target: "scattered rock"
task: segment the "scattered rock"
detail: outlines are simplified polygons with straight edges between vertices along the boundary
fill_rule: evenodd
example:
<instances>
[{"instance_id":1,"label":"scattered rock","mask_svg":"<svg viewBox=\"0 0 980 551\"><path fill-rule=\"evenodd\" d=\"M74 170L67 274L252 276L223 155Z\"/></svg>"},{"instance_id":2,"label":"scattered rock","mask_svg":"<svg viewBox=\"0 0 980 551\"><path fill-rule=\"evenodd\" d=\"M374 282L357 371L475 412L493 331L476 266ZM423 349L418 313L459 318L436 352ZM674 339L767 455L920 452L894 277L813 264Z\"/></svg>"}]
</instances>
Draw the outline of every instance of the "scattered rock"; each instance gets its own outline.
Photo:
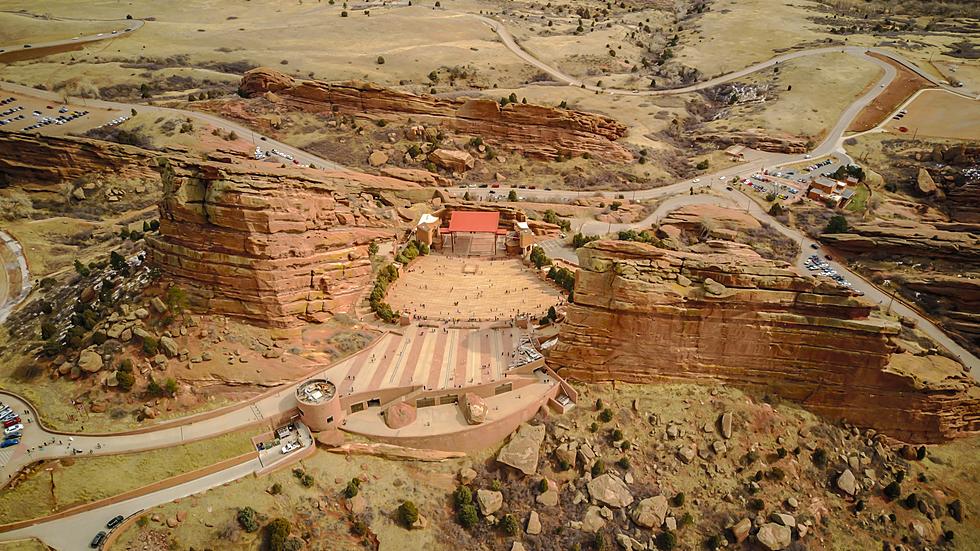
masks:
<instances>
[{"instance_id":1,"label":"scattered rock","mask_svg":"<svg viewBox=\"0 0 980 551\"><path fill-rule=\"evenodd\" d=\"M410 529L415 530L421 529L425 529L428 525L428 521L426 517L421 514L419 514L415 522L411 524Z\"/></svg>"},{"instance_id":2,"label":"scattered rock","mask_svg":"<svg viewBox=\"0 0 980 551\"><path fill-rule=\"evenodd\" d=\"M526 551L526 550L525 546L520 542L516 541L512 544L510 551Z\"/></svg>"},{"instance_id":3,"label":"scattered rock","mask_svg":"<svg viewBox=\"0 0 980 551\"><path fill-rule=\"evenodd\" d=\"M627 486L620 478L610 473L606 473L588 482L587 487L591 498L612 507L625 507L632 503L634 499Z\"/></svg>"},{"instance_id":4,"label":"scattered rock","mask_svg":"<svg viewBox=\"0 0 980 551\"><path fill-rule=\"evenodd\" d=\"M858 489L857 482L851 470L847 468L837 479L836 484L839 489L852 496L856 495Z\"/></svg>"},{"instance_id":5,"label":"scattered rock","mask_svg":"<svg viewBox=\"0 0 980 551\"><path fill-rule=\"evenodd\" d=\"M542 527L539 516L537 512L532 510L529 515L526 527L526 533L532 535L537 535L541 533Z\"/></svg>"},{"instance_id":6,"label":"scattered rock","mask_svg":"<svg viewBox=\"0 0 980 551\"><path fill-rule=\"evenodd\" d=\"M770 519L774 522L783 526L791 527L791 528L796 526L796 522L795 518L791 515L783 513L772 513Z\"/></svg>"},{"instance_id":7,"label":"scattered rock","mask_svg":"<svg viewBox=\"0 0 980 551\"><path fill-rule=\"evenodd\" d=\"M369 155L368 162L372 167L379 167L387 163L389 159L388 155L382 151L376 150Z\"/></svg>"},{"instance_id":8,"label":"scattered rock","mask_svg":"<svg viewBox=\"0 0 980 551\"><path fill-rule=\"evenodd\" d=\"M477 477L478 473L474 469L470 468L464 468L459 471L459 479L462 485L468 485L474 481Z\"/></svg>"},{"instance_id":9,"label":"scattered rock","mask_svg":"<svg viewBox=\"0 0 980 551\"><path fill-rule=\"evenodd\" d=\"M581 522L581 530L587 532L596 532L605 526L606 522L601 513L601 509L596 506L589 506Z\"/></svg>"},{"instance_id":10,"label":"scattered rock","mask_svg":"<svg viewBox=\"0 0 980 551\"><path fill-rule=\"evenodd\" d=\"M658 495L641 500L631 512L631 517L636 524L648 528L654 528L659 527L663 524L668 512L669 505L666 496Z\"/></svg>"},{"instance_id":11,"label":"scattered rock","mask_svg":"<svg viewBox=\"0 0 980 551\"><path fill-rule=\"evenodd\" d=\"M770 551L776 551L784 549L790 545L792 541L792 532L789 527L780 525L775 523L768 523L761 526L756 536L760 544Z\"/></svg>"},{"instance_id":12,"label":"scattered rock","mask_svg":"<svg viewBox=\"0 0 980 551\"><path fill-rule=\"evenodd\" d=\"M165 303L158 297L153 297L150 302L150 306L159 314L165 313L168 309Z\"/></svg>"},{"instance_id":13,"label":"scattered rock","mask_svg":"<svg viewBox=\"0 0 980 551\"><path fill-rule=\"evenodd\" d=\"M752 525L751 519L743 518L731 527L732 534L737 543L742 543L749 535Z\"/></svg>"},{"instance_id":14,"label":"scattered rock","mask_svg":"<svg viewBox=\"0 0 980 551\"><path fill-rule=\"evenodd\" d=\"M678 449L677 454L678 457L683 463L688 464L693 460L697 453L695 447L692 445L686 445Z\"/></svg>"},{"instance_id":15,"label":"scattered rock","mask_svg":"<svg viewBox=\"0 0 980 551\"><path fill-rule=\"evenodd\" d=\"M82 351L78 359L77 364L80 370L89 373L95 373L102 369L104 364L101 355L96 352L92 346Z\"/></svg>"},{"instance_id":16,"label":"scattered rock","mask_svg":"<svg viewBox=\"0 0 980 551\"><path fill-rule=\"evenodd\" d=\"M161 350L167 357L172 358L178 356L179 352L178 344L176 342L173 338L166 336L162 336L159 341L159 345Z\"/></svg>"},{"instance_id":17,"label":"scattered rock","mask_svg":"<svg viewBox=\"0 0 980 551\"><path fill-rule=\"evenodd\" d=\"M726 439L730 439L732 435L732 412L724 412L721 416L719 421L721 430L722 437Z\"/></svg>"},{"instance_id":18,"label":"scattered rock","mask_svg":"<svg viewBox=\"0 0 980 551\"><path fill-rule=\"evenodd\" d=\"M527 475L531 475L536 472L538 463L540 447L546 435L546 429L544 425L536 425L522 424L504 447L499 452L496 461L515 468Z\"/></svg>"},{"instance_id":19,"label":"scattered rock","mask_svg":"<svg viewBox=\"0 0 980 551\"><path fill-rule=\"evenodd\" d=\"M166 525L171 528L173 528L177 527L179 523L176 517L168 517L166 521Z\"/></svg>"},{"instance_id":20,"label":"scattered rock","mask_svg":"<svg viewBox=\"0 0 980 551\"><path fill-rule=\"evenodd\" d=\"M501 492L491 490L479 489L477 492L477 503L482 514L486 516L492 514L501 509L503 502L503 496Z\"/></svg>"}]
</instances>

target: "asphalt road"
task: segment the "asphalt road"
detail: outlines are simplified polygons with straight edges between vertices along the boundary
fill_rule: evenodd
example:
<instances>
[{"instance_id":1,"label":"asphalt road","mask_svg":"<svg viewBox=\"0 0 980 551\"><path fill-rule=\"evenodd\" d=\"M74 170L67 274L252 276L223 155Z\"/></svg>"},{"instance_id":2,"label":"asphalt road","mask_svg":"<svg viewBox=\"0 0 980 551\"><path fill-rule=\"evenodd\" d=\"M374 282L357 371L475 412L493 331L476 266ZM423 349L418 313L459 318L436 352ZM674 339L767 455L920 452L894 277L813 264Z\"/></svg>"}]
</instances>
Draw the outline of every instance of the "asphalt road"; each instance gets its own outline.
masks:
<instances>
[{"instance_id":1,"label":"asphalt road","mask_svg":"<svg viewBox=\"0 0 980 551\"><path fill-rule=\"evenodd\" d=\"M135 32L144 26L145 22L141 20L133 19L131 20L118 20L121 26L113 31L108 31L91 35L81 35L68 39L45 42L37 42L13 44L4 46L0 46L0 52L10 52L29 49L37 49L67 45L76 45L89 43L123 37Z\"/></svg>"},{"instance_id":2,"label":"asphalt road","mask_svg":"<svg viewBox=\"0 0 980 551\"><path fill-rule=\"evenodd\" d=\"M27 263L23 250L18 241L0 229L0 245L5 251L0 257L6 260L4 266L0 267L0 323L4 322L14 309L29 293L31 289L30 275ZM17 280L9 275L19 273L20 286L16 284Z\"/></svg>"}]
</instances>

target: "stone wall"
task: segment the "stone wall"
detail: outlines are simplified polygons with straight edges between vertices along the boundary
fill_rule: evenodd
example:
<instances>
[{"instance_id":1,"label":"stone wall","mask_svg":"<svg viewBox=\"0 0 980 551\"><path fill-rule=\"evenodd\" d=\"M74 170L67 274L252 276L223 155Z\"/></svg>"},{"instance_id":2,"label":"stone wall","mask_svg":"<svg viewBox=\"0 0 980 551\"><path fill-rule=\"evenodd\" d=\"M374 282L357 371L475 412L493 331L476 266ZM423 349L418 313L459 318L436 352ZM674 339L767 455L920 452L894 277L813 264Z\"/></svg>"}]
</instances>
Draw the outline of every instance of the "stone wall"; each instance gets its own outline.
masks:
<instances>
[{"instance_id":1,"label":"stone wall","mask_svg":"<svg viewBox=\"0 0 980 551\"><path fill-rule=\"evenodd\" d=\"M502 107L492 99L449 99L406 93L359 81L336 83L296 79L268 68L259 68L245 73L240 85L240 92L247 97L271 93L304 110L326 113L339 112L348 114L411 119L422 123L442 125L458 133L481 137L488 144L503 149L521 152L531 157L555 159L559 156L580 156L587 153L598 158L620 162L632 161L632 154L615 141L627 135L627 127L611 118L595 114L540 105L515 103Z\"/></svg>"},{"instance_id":2,"label":"stone wall","mask_svg":"<svg viewBox=\"0 0 980 551\"><path fill-rule=\"evenodd\" d=\"M309 169L256 168L183 158L158 160L163 186L159 236L146 236L151 262L188 291L194 308L244 318L253 323L278 327L289 327L325 317L326 313L350 308L363 289L370 285L372 268L367 249L373 238L391 239L401 232L400 223L392 208L378 204L387 195L418 186L403 181L357 173L320 171Z\"/></svg>"},{"instance_id":3,"label":"stone wall","mask_svg":"<svg viewBox=\"0 0 980 551\"><path fill-rule=\"evenodd\" d=\"M955 365L951 373L922 375L896 368L892 363L897 323L869 316L873 307L832 284L799 275L789 265L764 259L743 245L717 241L709 242L715 251L707 254L679 252L631 242L599 241L581 249L574 298L548 361L564 376L590 381L673 382L696 380L726 383L778 394L823 415L873 427L905 440L929 442L980 431L980 387Z\"/></svg>"}]
</instances>

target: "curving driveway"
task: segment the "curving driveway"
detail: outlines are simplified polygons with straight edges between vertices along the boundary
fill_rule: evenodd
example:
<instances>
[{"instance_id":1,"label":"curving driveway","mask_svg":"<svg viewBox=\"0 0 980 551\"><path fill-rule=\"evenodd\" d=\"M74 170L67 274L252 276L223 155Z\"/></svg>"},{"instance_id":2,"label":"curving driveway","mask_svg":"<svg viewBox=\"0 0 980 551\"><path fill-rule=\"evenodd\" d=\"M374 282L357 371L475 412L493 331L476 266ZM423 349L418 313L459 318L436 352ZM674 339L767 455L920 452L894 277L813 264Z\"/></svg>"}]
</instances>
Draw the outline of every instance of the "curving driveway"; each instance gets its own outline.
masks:
<instances>
[{"instance_id":1,"label":"curving driveway","mask_svg":"<svg viewBox=\"0 0 980 551\"><path fill-rule=\"evenodd\" d=\"M0 46L0 52L8 52L21 51L31 49L40 49L68 45L76 45L89 43L123 37L137 31L146 24L143 20L131 19L133 20L119 20L123 25L119 29L91 35L80 35L71 39L53 41L38 43L24 43Z\"/></svg>"},{"instance_id":2,"label":"curving driveway","mask_svg":"<svg viewBox=\"0 0 980 551\"><path fill-rule=\"evenodd\" d=\"M4 322L20 302L27 297L31 289L30 275L27 262L22 249L18 241L4 231L0 230L0 260L3 264L0 268L0 323Z\"/></svg>"}]
</instances>

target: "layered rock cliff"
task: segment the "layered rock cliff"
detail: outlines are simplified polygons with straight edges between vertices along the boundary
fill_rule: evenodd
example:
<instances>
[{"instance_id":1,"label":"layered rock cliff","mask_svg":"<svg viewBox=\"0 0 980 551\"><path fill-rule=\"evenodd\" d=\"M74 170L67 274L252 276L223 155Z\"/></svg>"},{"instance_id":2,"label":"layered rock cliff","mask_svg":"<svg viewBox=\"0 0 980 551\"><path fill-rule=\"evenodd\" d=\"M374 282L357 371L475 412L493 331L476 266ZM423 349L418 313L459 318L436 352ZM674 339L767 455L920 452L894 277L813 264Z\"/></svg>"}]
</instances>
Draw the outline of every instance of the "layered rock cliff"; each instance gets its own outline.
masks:
<instances>
[{"instance_id":1,"label":"layered rock cliff","mask_svg":"<svg viewBox=\"0 0 980 551\"><path fill-rule=\"evenodd\" d=\"M337 112L358 115L408 118L428 124L439 124L459 133L481 137L484 142L502 149L522 152L531 157L554 159L560 156L580 156L586 153L605 160L625 162L632 159L631 153L615 141L627 134L626 126L610 118L594 114L539 105L514 103L502 107L493 99L445 99L427 95L416 95L357 81L336 84L309 80L298 80L268 68L259 68L245 73L240 84L240 93L248 98L272 92L293 106L309 111L327 113Z\"/></svg>"},{"instance_id":2,"label":"layered rock cliff","mask_svg":"<svg viewBox=\"0 0 980 551\"><path fill-rule=\"evenodd\" d=\"M256 168L183 158L159 159L163 185L159 236L147 236L151 262L187 290L193 306L208 311L244 318L256 324L278 327L298 326L306 320L320 318L324 313L349 308L360 292L370 284L371 270L368 247L372 239L393 237L399 230L393 208L380 206L386 195L414 189L417 185L389 178L356 173L272 168Z\"/></svg>"},{"instance_id":3,"label":"layered rock cliff","mask_svg":"<svg viewBox=\"0 0 980 551\"><path fill-rule=\"evenodd\" d=\"M138 180L157 180L158 176L154 169L153 159L158 154L141 148L87 138L48 136L40 137L29 133L0 132L0 187L16 185L28 191L46 191L59 184L72 182L94 174Z\"/></svg>"},{"instance_id":4,"label":"layered rock cliff","mask_svg":"<svg viewBox=\"0 0 980 551\"><path fill-rule=\"evenodd\" d=\"M903 354L901 366L894 361L892 338L900 331L896 323L869 316L873 307L835 286L800 275L787 264L764 259L743 245L712 241L713 252L703 254L674 251L634 242L598 241L579 250L581 268L577 273L574 298L549 359L564 375L590 381L617 380L636 382L710 380L774 393L795 400L817 413L880 429L906 440L928 442L980 431L980 386L962 374L959 364L941 357L920 373L909 367L922 359Z\"/></svg>"},{"instance_id":5,"label":"layered rock cliff","mask_svg":"<svg viewBox=\"0 0 980 551\"><path fill-rule=\"evenodd\" d=\"M943 258L974 262L980 262L980 238L977 233L980 226L974 225L937 223L933 225L923 223L890 221L877 221L873 224L857 224L850 228L848 233L821 235L821 240L838 250L849 253L871 254L879 258L891 256L910 257Z\"/></svg>"}]
</instances>

